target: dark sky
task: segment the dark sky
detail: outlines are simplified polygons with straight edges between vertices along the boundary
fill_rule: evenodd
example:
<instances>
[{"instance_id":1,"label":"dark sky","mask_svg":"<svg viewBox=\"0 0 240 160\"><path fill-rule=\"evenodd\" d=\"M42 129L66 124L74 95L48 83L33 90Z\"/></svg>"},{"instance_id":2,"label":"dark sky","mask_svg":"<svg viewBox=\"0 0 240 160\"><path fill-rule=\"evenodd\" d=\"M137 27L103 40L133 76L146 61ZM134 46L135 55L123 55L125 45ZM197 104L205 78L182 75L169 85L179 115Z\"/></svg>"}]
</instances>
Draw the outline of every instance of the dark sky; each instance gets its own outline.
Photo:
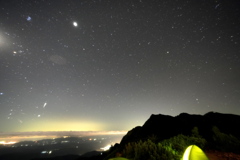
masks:
<instances>
[{"instance_id":1,"label":"dark sky","mask_svg":"<svg viewBox=\"0 0 240 160\"><path fill-rule=\"evenodd\" d=\"M109 130L128 130L138 125L142 125L152 114L165 114L175 116L182 112L193 114L204 114L210 111L226 113L240 114L240 0L234 0L112 0L0 0L0 132L27 131L49 131L90 130L94 131Z\"/></svg>"}]
</instances>

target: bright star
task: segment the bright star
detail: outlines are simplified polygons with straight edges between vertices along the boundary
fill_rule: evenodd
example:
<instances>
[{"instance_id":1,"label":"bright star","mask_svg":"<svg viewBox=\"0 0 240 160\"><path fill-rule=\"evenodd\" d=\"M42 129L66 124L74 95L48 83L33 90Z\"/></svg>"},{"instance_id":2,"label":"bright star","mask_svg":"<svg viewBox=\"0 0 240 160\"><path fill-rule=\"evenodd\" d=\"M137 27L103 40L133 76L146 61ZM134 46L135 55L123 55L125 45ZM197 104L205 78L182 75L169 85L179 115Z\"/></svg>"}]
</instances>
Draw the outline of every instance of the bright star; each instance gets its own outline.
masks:
<instances>
[{"instance_id":1,"label":"bright star","mask_svg":"<svg viewBox=\"0 0 240 160\"><path fill-rule=\"evenodd\" d=\"M78 25L78 23L74 21L73 24L74 27L77 27Z\"/></svg>"},{"instance_id":2,"label":"bright star","mask_svg":"<svg viewBox=\"0 0 240 160\"><path fill-rule=\"evenodd\" d=\"M31 17L29 16L25 19L27 19L27 21L31 21Z\"/></svg>"}]
</instances>

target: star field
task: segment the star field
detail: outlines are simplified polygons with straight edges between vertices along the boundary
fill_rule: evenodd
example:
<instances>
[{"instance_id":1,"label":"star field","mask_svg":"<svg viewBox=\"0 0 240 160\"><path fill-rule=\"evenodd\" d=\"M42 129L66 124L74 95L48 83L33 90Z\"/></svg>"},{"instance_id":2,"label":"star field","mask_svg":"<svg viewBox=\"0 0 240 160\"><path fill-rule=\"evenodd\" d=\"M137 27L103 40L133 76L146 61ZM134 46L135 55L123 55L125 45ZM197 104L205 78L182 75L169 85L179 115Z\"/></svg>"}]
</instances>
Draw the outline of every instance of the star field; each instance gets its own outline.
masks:
<instances>
[{"instance_id":1,"label":"star field","mask_svg":"<svg viewBox=\"0 0 240 160\"><path fill-rule=\"evenodd\" d=\"M124 0L120 1L110 0L51 0L9 0L0 2L0 110L0 132L37 131L66 131L73 130L82 131L127 130L144 123L151 114L160 114L177 115L182 112L201 114L211 111L240 114L240 5L240 1L204 0L198 1L182 0L163 1L153 0Z\"/></svg>"}]
</instances>

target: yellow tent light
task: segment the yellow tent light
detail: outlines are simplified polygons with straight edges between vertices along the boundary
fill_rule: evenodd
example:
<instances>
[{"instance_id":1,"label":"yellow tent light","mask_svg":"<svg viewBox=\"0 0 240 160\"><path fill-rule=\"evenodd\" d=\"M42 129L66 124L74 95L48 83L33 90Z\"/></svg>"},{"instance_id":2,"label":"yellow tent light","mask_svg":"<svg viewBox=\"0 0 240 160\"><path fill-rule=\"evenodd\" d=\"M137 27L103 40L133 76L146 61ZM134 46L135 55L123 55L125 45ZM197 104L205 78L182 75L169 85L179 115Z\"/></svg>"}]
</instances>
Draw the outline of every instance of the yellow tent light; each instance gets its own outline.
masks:
<instances>
[{"instance_id":1,"label":"yellow tent light","mask_svg":"<svg viewBox=\"0 0 240 160\"><path fill-rule=\"evenodd\" d=\"M205 153L197 146L195 145L190 145L185 151L183 155L183 158L181 159L186 160L209 160Z\"/></svg>"}]
</instances>

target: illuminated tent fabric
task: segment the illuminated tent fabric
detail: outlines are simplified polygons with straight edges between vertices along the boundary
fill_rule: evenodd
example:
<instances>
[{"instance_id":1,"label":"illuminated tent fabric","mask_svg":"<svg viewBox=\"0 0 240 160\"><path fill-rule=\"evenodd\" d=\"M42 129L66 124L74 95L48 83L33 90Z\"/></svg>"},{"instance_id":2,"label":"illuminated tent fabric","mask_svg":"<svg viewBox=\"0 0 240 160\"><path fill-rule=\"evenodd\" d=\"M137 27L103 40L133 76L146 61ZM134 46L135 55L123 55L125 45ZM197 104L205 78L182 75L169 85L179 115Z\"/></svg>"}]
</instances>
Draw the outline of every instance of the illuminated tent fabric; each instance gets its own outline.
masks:
<instances>
[{"instance_id":1,"label":"illuminated tent fabric","mask_svg":"<svg viewBox=\"0 0 240 160\"><path fill-rule=\"evenodd\" d=\"M195 145L190 145L185 151L183 155L183 156L182 160L209 160L205 153L197 146Z\"/></svg>"}]
</instances>

